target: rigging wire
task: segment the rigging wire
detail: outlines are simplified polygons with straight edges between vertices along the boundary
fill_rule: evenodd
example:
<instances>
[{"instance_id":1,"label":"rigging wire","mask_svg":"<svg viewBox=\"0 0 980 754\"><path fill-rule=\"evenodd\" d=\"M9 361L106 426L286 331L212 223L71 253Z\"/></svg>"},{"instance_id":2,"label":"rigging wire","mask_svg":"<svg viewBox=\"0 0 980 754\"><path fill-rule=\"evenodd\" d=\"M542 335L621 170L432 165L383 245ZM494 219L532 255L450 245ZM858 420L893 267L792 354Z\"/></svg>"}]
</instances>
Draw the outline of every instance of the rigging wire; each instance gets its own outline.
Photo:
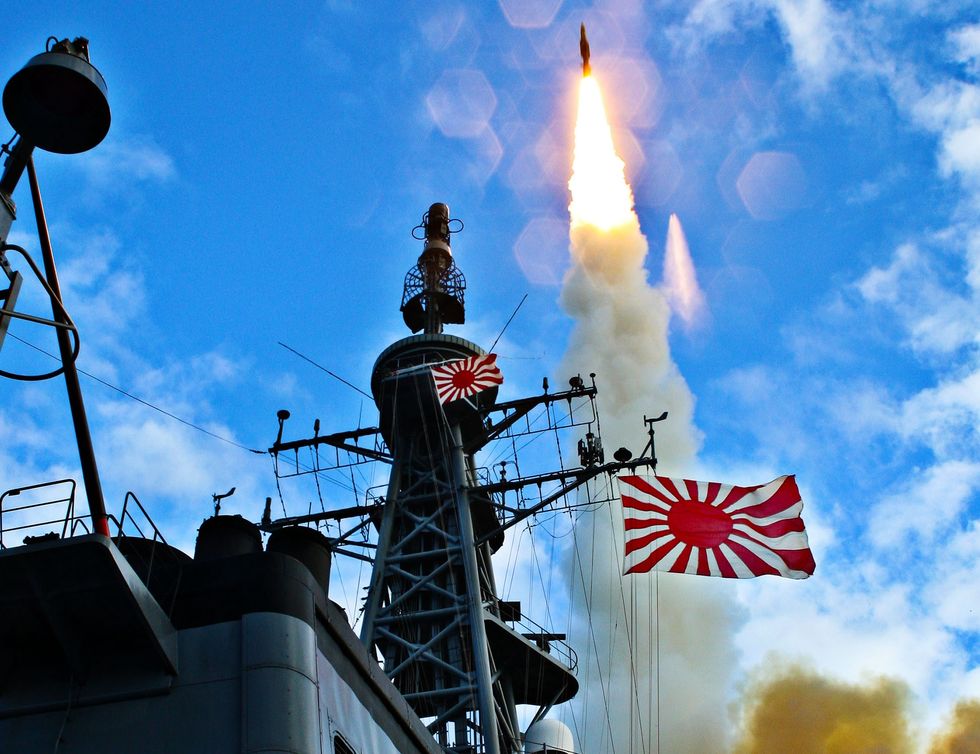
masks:
<instances>
[{"instance_id":1,"label":"rigging wire","mask_svg":"<svg viewBox=\"0 0 980 754\"><path fill-rule=\"evenodd\" d=\"M112 384L107 381L76 366L76 371L112 390L125 396L184 425L203 433L213 438L251 453L259 455L265 455L266 451L250 448L226 437L219 435L180 417L173 413L153 404L148 401ZM60 360L59 357L9 331L7 335L27 346L55 360Z\"/></svg>"},{"instance_id":2,"label":"rigging wire","mask_svg":"<svg viewBox=\"0 0 980 754\"><path fill-rule=\"evenodd\" d=\"M528 293L525 293L521 300L506 322L495 340L488 350L488 353L492 353L494 348L497 344L512 321L528 297Z\"/></svg>"},{"instance_id":3,"label":"rigging wire","mask_svg":"<svg viewBox=\"0 0 980 754\"><path fill-rule=\"evenodd\" d=\"M659 571L656 571L654 584L655 592L656 614L656 640L655 644L656 650L656 719L657 741L657 754L660 754L661 748L661 738L660 697L661 693L660 674L660 632L659 628L660 616L659 577Z\"/></svg>"},{"instance_id":4,"label":"rigging wire","mask_svg":"<svg viewBox=\"0 0 980 754\"><path fill-rule=\"evenodd\" d=\"M373 400L372 396L355 385L296 350L281 341L276 341L279 345L293 353L309 363L325 372L329 375L368 398Z\"/></svg>"},{"instance_id":5,"label":"rigging wire","mask_svg":"<svg viewBox=\"0 0 980 754\"><path fill-rule=\"evenodd\" d=\"M325 511L319 479L319 446L312 446L310 450L315 470L313 474L315 484L318 498L320 504L321 512Z\"/></svg>"},{"instance_id":6,"label":"rigging wire","mask_svg":"<svg viewBox=\"0 0 980 754\"><path fill-rule=\"evenodd\" d=\"M550 594L550 590L546 587L544 578L538 558L537 551L537 543L532 531L531 536L531 551L533 563L538 575L538 580L545 595ZM549 628L553 627L555 624L551 611L551 605L549 600L544 600L548 623Z\"/></svg>"},{"instance_id":7,"label":"rigging wire","mask_svg":"<svg viewBox=\"0 0 980 754\"><path fill-rule=\"evenodd\" d=\"M573 559L578 566L578 574L585 599L585 605L588 631L591 642L591 647L596 659L596 671L599 678L599 686L602 696L602 701L605 711L606 727L609 737L613 752L615 754L615 744L612 734L609 703L607 693L606 685L599 662L599 649L592 618L593 592L594 583L592 578L595 573L594 563L595 557L595 536L591 537L590 578L588 586L586 584L584 569L577 535L573 539L576 557ZM584 724L584 733L588 733L588 725L589 719L587 715ZM591 675L591 663L587 664L587 673Z\"/></svg>"},{"instance_id":8,"label":"rigging wire","mask_svg":"<svg viewBox=\"0 0 980 754\"><path fill-rule=\"evenodd\" d=\"M637 681L637 671L634 653L634 642L633 629L636 625L635 579L630 581L631 594L630 604L628 607L624 587L624 579L617 574L615 579L618 584L619 593L630 666L630 685L632 693L630 697L629 738L631 752L633 748L634 728L639 726L641 750L646 752L646 743L643 733L639 691ZM615 534L617 530L617 525L613 518L612 505L606 505L609 518L609 535L612 542L614 551L618 550ZM610 643L610 653L615 642L613 638ZM634 720L638 724L634 727Z\"/></svg>"}]
</instances>

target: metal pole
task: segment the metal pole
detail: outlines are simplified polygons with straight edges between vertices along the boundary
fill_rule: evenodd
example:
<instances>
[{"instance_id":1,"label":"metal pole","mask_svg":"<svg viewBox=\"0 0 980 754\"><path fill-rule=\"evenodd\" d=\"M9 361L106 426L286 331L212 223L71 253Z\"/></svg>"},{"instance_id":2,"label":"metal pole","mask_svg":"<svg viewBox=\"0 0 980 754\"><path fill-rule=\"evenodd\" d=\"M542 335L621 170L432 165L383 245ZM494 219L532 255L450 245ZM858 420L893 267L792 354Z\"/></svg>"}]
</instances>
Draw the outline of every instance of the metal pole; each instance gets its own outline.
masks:
<instances>
[{"instance_id":1,"label":"metal pole","mask_svg":"<svg viewBox=\"0 0 980 754\"><path fill-rule=\"evenodd\" d=\"M391 539L391 535L401 476L401 465L397 458L392 467L379 535L378 542L361 629L361 638L372 657L374 656L375 624L381 606L383 585Z\"/></svg>"},{"instance_id":2,"label":"metal pole","mask_svg":"<svg viewBox=\"0 0 980 754\"><path fill-rule=\"evenodd\" d=\"M13 221L16 216L16 208L12 199L13 192L34 149L33 145L22 138L20 138L10 151L10 156L5 160L3 173L0 177L0 243L5 242Z\"/></svg>"},{"instance_id":3,"label":"metal pole","mask_svg":"<svg viewBox=\"0 0 980 754\"><path fill-rule=\"evenodd\" d=\"M484 609L480 585L479 569L466 481L465 465L460 425L452 425L452 457L453 483L455 487L461 551L467 585L468 607L474 667L477 683L482 733L484 740L484 751L488 754L502 754L494 699L489 650L484 619Z\"/></svg>"},{"instance_id":4,"label":"metal pole","mask_svg":"<svg viewBox=\"0 0 980 754\"><path fill-rule=\"evenodd\" d=\"M62 328L56 328L56 332L77 444L80 463L92 520L93 531L110 537L103 494L82 395L68 332ZM47 282L60 301L62 296L32 155L27 157L27 168L37 224L39 239ZM53 317L56 322L64 323L59 309L52 304Z\"/></svg>"}]
</instances>

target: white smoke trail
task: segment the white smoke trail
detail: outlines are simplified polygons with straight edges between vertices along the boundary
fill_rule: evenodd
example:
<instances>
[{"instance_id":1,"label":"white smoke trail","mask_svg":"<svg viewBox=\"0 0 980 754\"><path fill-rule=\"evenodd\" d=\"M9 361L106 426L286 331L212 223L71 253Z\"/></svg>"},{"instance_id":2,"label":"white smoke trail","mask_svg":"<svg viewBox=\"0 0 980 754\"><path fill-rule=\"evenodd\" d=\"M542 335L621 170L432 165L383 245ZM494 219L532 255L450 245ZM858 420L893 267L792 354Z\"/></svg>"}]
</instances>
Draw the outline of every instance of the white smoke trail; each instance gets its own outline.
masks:
<instances>
[{"instance_id":1,"label":"white smoke trail","mask_svg":"<svg viewBox=\"0 0 980 754\"><path fill-rule=\"evenodd\" d=\"M679 219L676 214L670 214L663 266L663 287L672 311L679 315L688 329L698 323L705 311L705 301L704 296L698 284L697 277L685 235Z\"/></svg>"},{"instance_id":2,"label":"white smoke trail","mask_svg":"<svg viewBox=\"0 0 980 754\"><path fill-rule=\"evenodd\" d=\"M727 711L729 689L736 658L733 639L739 616L729 582L671 574L623 577L622 510L618 501L578 519L572 583L577 615L570 630L582 662L576 722L578 750L590 754L637 752L701 752L726 750L728 738ZM571 247L573 266L565 280L561 302L576 322L563 363L564 374L596 372L599 385L603 443L610 450L624 444L637 453L647 441L642 419L669 410L669 420L657 425L657 452L661 474L680 475L689 472L699 444L699 434L693 423L693 397L671 356L668 338L670 311L665 295L647 282L645 267L648 245L631 205L626 222L604 228L584 220L573 176ZM579 170L581 134L577 131L575 173Z\"/></svg>"}]
</instances>

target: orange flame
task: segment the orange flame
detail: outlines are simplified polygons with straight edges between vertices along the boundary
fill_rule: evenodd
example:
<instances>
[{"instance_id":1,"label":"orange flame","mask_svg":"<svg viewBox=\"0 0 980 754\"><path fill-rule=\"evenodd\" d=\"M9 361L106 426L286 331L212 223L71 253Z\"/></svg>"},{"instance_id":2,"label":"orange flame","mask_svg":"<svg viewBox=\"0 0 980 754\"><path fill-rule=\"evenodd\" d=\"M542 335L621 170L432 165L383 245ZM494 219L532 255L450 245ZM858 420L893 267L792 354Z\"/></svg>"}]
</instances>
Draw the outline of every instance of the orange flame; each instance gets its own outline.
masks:
<instances>
[{"instance_id":1,"label":"orange flame","mask_svg":"<svg viewBox=\"0 0 980 754\"><path fill-rule=\"evenodd\" d=\"M599 86L595 78L589 74L583 78L580 85L578 113L575 131L574 161L569 186L572 198L569 208L573 227L580 225L592 225L604 232L635 221L632 192L624 173L624 163L616 153Z\"/></svg>"}]
</instances>

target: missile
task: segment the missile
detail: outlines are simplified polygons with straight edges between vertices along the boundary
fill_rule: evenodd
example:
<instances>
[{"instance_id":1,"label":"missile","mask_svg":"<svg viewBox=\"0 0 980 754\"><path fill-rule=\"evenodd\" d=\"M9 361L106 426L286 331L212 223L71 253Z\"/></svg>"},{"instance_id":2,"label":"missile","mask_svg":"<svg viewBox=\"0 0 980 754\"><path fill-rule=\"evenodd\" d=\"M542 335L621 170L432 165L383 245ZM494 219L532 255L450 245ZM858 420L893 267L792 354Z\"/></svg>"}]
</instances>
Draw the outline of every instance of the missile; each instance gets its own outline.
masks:
<instances>
[{"instance_id":1,"label":"missile","mask_svg":"<svg viewBox=\"0 0 980 754\"><path fill-rule=\"evenodd\" d=\"M583 70L583 76L588 76L591 74L590 55L590 48L586 33L585 26L582 22L580 29L580 53L582 58Z\"/></svg>"}]
</instances>

